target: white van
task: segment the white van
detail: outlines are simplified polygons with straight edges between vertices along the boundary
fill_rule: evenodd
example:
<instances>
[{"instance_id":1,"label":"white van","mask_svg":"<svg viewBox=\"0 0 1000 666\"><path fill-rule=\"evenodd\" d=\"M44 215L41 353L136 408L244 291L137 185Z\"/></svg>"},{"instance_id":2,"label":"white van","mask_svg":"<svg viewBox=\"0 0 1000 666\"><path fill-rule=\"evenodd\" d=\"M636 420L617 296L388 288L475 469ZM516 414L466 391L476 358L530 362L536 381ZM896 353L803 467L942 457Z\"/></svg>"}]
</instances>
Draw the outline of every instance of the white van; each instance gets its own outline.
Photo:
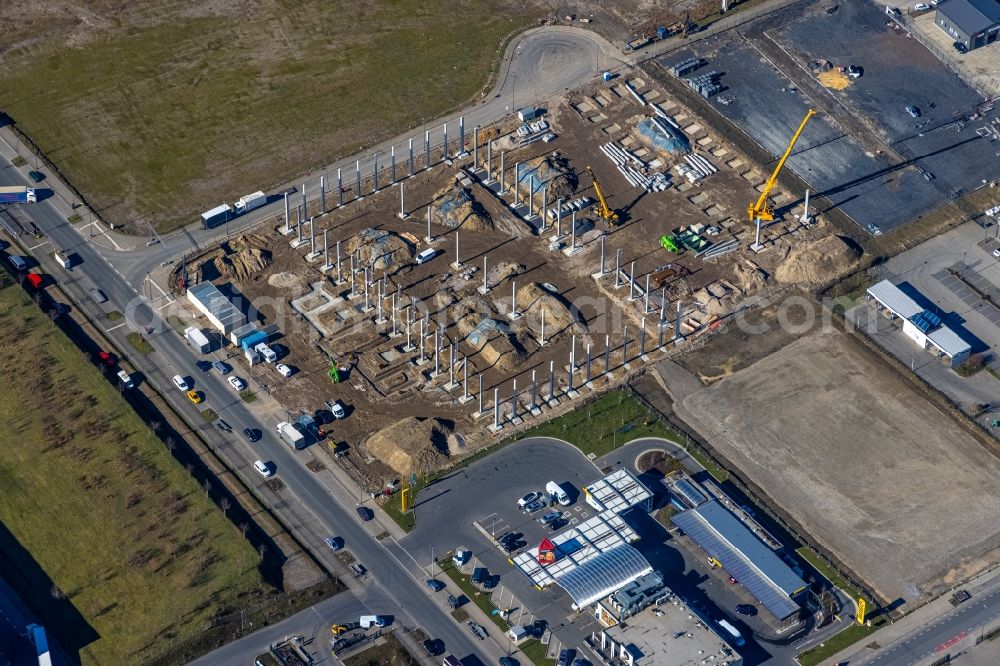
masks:
<instances>
[{"instance_id":1,"label":"white van","mask_svg":"<svg viewBox=\"0 0 1000 666\"><path fill-rule=\"evenodd\" d=\"M386 622L384 617L376 615L367 615L365 616L361 616L359 620L361 627L366 629L374 626L381 627L385 627Z\"/></svg>"},{"instance_id":2,"label":"white van","mask_svg":"<svg viewBox=\"0 0 1000 666\"><path fill-rule=\"evenodd\" d=\"M425 263L436 257L439 251L434 248L429 248L424 250L417 254L415 260L418 265Z\"/></svg>"},{"instance_id":3,"label":"white van","mask_svg":"<svg viewBox=\"0 0 1000 666\"><path fill-rule=\"evenodd\" d=\"M571 504L570 497L560 485L553 481L549 481L546 485L546 492L562 506L567 506Z\"/></svg>"},{"instance_id":4,"label":"white van","mask_svg":"<svg viewBox=\"0 0 1000 666\"><path fill-rule=\"evenodd\" d=\"M259 459L254 462L254 467L259 474L266 478L272 476L273 473L269 465Z\"/></svg>"},{"instance_id":5,"label":"white van","mask_svg":"<svg viewBox=\"0 0 1000 666\"><path fill-rule=\"evenodd\" d=\"M117 376L122 385L126 389L130 389L134 388L134 384L129 374L124 370L120 370L117 372Z\"/></svg>"},{"instance_id":6,"label":"white van","mask_svg":"<svg viewBox=\"0 0 1000 666\"><path fill-rule=\"evenodd\" d=\"M733 642L735 646L742 647L745 643L745 641L738 629L725 619L717 620L717 624L722 628L723 637Z\"/></svg>"}]
</instances>

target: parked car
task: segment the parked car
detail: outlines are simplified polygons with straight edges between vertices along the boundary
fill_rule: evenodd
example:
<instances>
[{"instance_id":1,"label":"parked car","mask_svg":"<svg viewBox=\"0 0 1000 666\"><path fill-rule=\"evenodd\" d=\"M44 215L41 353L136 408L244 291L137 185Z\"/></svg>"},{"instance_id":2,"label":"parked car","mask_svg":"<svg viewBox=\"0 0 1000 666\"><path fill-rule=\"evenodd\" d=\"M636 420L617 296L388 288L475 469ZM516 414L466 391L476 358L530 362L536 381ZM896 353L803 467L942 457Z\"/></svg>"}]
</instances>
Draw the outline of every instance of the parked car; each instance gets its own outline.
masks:
<instances>
[{"instance_id":1,"label":"parked car","mask_svg":"<svg viewBox=\"0 0 1000 666\"><path fill-rule=\"evenodd\" d=\"M270 464L260 460L256 460L254 463L254 467L259 474L266 478L272 476L273 474Z\"/></svg>"},{"instance_id":2,"label":"parked car","mask_svg":"<svg viewBox=\"0 0 1000 666\"><path fill-rule=\"evenodd\" d=\"M227 378L228 383L237 391L243 391L246 387L246 383L240 378L234 375Z\"/></svg>"},{"instance_id":3,"label":"parked car","mask_svg":"<svg viewBox=\"0 0 1000 666\"><path fill-rule=\"evenodd\" d=\"M749 616L756 616L758 611L754 605L748 604L738 604L735 609L738 614Z\"/></svg>"},{"instance_id":4,"label":"parked car","mask_svg":"<svg viewBox=\"0 0 1000 666\"><path fill-rule=\"evenodd\" d=\"M997 248L993 250L993 257L998 258L1000 258L1000 247Z\"/></svg>"},{"instance_id":5,"label":"parked car","mask_svg":"<svg viewBox=\"0 0 1000 666\"><path fill-rule=\"evenodd\" d=\"M103 292L103 291L97 288L88 288L88 294L93 301L98 304L102 304L107 302L108 298Z\"/></svg>"},{"instance_id":6,"label":"parked car","mask_svg":"<svg viewBox=\"0 0 1000 666\"><path fill-rule=\"evenodd\" d=\"M184 376L176 375L171 379L177 388L183 391L187 391L191 389L191 387Z\"/></svg>"},{"instance_id":7,"label":"parked car","mask_svg":"<svg viewBox=\"0 0 1000 666\"><path fill-rule=\"evenodd\" d=\"M134 384L129 374L124 370L119 370L117 373L117 377L122 386L126 389L130 389L134 388Z\"/></svg>"},{"instance_id":8,"label":"parked car","mask_svg":"<svg viewBox=\"0 0 1000 666\"><path fill-rule=\"evenodd\" d=\"M550 511L545 514L536 520L543 525L547 525L558 520L562 517L562 511Z\"/></svg>"},{"instance_id":9,"label":"parked car","mask_svg":"<svg viewBox=\"0 0 1000 666\"><path fill-rule=\"evenodd\" d=\"M33 170L28 173L29 178L35 183L40 183L45 179L45 175L37 170Z\"/></svg>"},{"instance_id":10,"label":"parked car","mask_svg":"<svg viewBox=\"0 0 1000 666\"><path fill-rule=\"evenodd\" d=\"M905 109L908 114L915 118L920 118L921 113L918 107L912 105L908 105Z\"/></svg>"},{"instance_id":11,"label":"parked car","mask_svg":"<svg viewBox=\"0 0 1000 666\"><path fill-rule=\"evenodd\" d=\"M423 646L430 656L438 656L444 653L445 647L444 642L439 639L427 639L423 641Z\"/></svg>"},{"instance_id":12,"label":"parked car","mask_svg":"<svg viewBox=\"0 0 1000 666\"><path fill-rule=\"evenodd\" d=\"M573 661L573 666L592 666L590 661L582 658L578 658Z\"/></svg>"},{"instance_id":13,"label":"parked car","mask_svg":"<svg viewBox=\"0 0 1000 666\"><path fill-rule=\"evenodd\" d=\"M874 236L878 236L882 235L881 229L877 225L873 223L869 223L867 227L868 231Z\"/></svg>"},{"instance_id":14,"label":"parked car","mask_svg":"<svg viewBox=\"0 0 1000 666\"><path fill-rule=\"evenodd\" d=\"M963 54L967 53L968 50L964 43L957 41L953 43L953 47L958 53Z\"/></svg>"},{"instance_id":15,"label":"parked car","mask_svg":"<svg viewBox=\"0 0 1000 666\"><path fill-rule=\"evenodd\" d=\"M253 443L259 441L261 438L261 434L259 430L248 428L244 428L242 431L243 436L250 442Z\"/></svg>"},{"instance_id":16,"label":"parked car","mask_svg":"<svg viewBox=\"0 0 1000 666\"><path fill-rule=\"evenodd\" d=\"M366 522L374 518L374 512L370 508L362 506L358 506L356 510L362 522Z\"/></svg>"},{"instance_id":17,"label":"parked car","mask_svg":"<svg viewBox=\"0 0 1000 666\"><path fill-rule=\"evenodd\" d=\"M518 507L523 509L527 505L534 502L538 501L542 496L540 492L531 492L524 496L518 500Z\"/></svg>"},{"instance_id":18,"label":"parked car","mask_svg":"<svg viewBox=\"0 0 1000 666\"><path fill-rule=\"evenodd\" d=\"M224 362L220 361L215 361L212 365L220 374L225 375L231 371L232 369L230 365Z\"/></svg>"},{"instance_id":19,"label":"parked car","mask_svg":"<svg viewBox=\"0 0 1000 666\"><path fill-rule=\"evenodd\" d=\"M283 376L287 378L292 376L293 370L287 365L283 363L279 363L275 365L275 367L279 373Z\"/></svg>"},{"instance_id":20,"label":"parked car","mask_svg":"<svg viewBox=\"0 0 1000 666\"><path fill-rule=\"evenodd\" d=\"M426 579L426 586L430 589L435 592L439 591L445 588L445 584L439 580L435 579Z\"/></svg>"},{"instance_id":21,"label":"parked car","mask_svg":"<svg viewBox=\"0 0 1000 666\"><path fill-rule=\"evenodd\" d=\"M18 271L22 271L27 270L28 266L27 263L23 257L16 255L9 255L8 258L9 263Z\"/></svg>"},{"instance_id":22,"label":"parked car","mask_svg":"<svg viewBox=\"0 0 1000 666\"><path fill-rule=\"evenodd\" d=\"M544 508L545 505L540 501L537 500L528 504L524 505L522 510L527 513L533 513Z\"/></svg>"},{"instance_id":23,"label":"parked car","mask_svg":"<svg viewBox=\"0 0 1000 666\"><path fill-rule=\"evenodd\" d=\"M916 3L914 6L914 10L917 11L927 11L930 9L930 5L926 3Z\"/></svg>"},{"instance_id":24,"label":"parked car","mask_svg":"<svg viewBox=\"0 0 1000 666\"><path fill-rule=\"evenodd\" d=\"M335 400L337 401L328 402L328 404L330 411L336 419L342 419L346 417L346 411L344 406L339 400Z\"/></svg>"},{"instance_id":25,"label":"parked car","mask_svg":"<svg viewBox=\"0 0 1000 666\"><path fill-rule=\"evenodd\" d=\"M327 537L323 540L326 546L333 551L340 551L343 547L343 540L339 537Z\"/></svg>"},{"instance_id":26,"label":"parked car","mask_svg":"<svg viewBox=\"0 0 1000 666\"><path fill-rule=\"evenodd\" d=\"M200 404L203 400L202 396L198 391L192 390L187 390L186 394L189 400L194 404Z\"/></svg>"},{"instance_id":27,"label":"parked car","mask_svg":"<svg viewBox=\"0 0 1000 666\"><path fill-rule=\"evenodd\" d=\"M499 658L498 662L499 666L519 666L519 662L515 659L507 656L504 656Z\"/></svg>"},{"instance_id":28,"label":"parked car","mask_svg":"<svg viewBox=\"0 0 1000 666\"><path fill-rule=\"evenodd\" d=\"M561 649L558 657L557 666L569 666L575 654L575 650L571 649Z\"/></svg>"}]
</instances>

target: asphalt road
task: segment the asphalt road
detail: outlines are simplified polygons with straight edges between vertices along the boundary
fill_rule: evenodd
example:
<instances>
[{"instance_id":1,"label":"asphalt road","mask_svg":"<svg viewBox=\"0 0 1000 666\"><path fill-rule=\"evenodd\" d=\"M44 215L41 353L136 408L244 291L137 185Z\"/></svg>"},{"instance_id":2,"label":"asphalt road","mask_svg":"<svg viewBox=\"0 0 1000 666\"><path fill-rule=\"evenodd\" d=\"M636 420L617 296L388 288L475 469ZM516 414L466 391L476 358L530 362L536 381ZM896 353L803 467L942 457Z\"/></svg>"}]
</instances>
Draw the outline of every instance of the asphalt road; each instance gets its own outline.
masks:
<instances>
[{"instance_id":1,"label":"asphalt road","mask_svg":"<svg viewBox=\"0 0 1000 666\"><path fill-rule=\"evenodd\" d=\"M921 627L899 641L884 648L870 659L862 659L854 663L874 666L908 666L939 652L945 654L950 640L963 638L978 631L985 625L1000 616L1000 585L994 585L990 591L974 595L972 599L965 602L932 623Z\"/></svg>"}]
</instances>

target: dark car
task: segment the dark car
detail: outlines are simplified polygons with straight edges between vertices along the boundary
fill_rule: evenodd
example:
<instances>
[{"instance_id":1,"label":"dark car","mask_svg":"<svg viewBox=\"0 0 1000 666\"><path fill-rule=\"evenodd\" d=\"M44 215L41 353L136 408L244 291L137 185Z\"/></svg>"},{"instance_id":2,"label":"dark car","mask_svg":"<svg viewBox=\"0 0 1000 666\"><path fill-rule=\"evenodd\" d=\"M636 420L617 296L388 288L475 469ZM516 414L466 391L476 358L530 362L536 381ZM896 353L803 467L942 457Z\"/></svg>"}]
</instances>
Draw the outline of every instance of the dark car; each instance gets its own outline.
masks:
<instances>
[{"instance_id":1,"label":"dark car","mask_svg":"<svg viewBox=\"0 0 1000 666\"><path fill-rule=\"evenodd\" d=\"M216 426L223 432L232 433L232 427L224 420L221 419L216 422Z\"/></svg>"},{"instance_id":2,"label":"dark car","mask_svg":"<svg viewBox=\"0 0 1000 666\"><path fill-rule=\"evenodd\" d=\"M738 604L735 609L738 614L749 616L756 616L758 611L757 611L756 607L750 604Z\"/></svg>"},{"instance_id":3,"label":"dark car","mask_svg":"<svg viewBox=\"0 0 1000 666\"><path fill-rule=\"evenodd\" d=\"M259 430L248 428L244 428L242 431L243 436L251 443L259 441L261 439L261 435Z\"/></svg>"},{"instance_id":4,"label":"dark car","mask_svg":"<svg viewBox=\"0 0 1000 666\"><path fill-rule=\"evenodd\" d=\"M515 659L511 657L505 656L499 658L498 662L499 666L519 666L519 662Z\"/></svg>"},{"instance_id":5,"label":"dark car","mask_svg":"<svg viewBox=\"0 0 1000 666\"><path fill-rule=\"evenodd\" d=\"M968 50L964 43L956 41L953 44L954 49L961 54L965 54Z\"/></svg>"},{"instance_id":6,"label":"dark car","mask_svg":"<svg viewBox=\"0 0 1000 666\"><path fill-rule=\"evenodd\" d=\"M423 646L430 656L438 656L443 654L445 648L443 640L438 639L427 639L423 641Z\"/></svg>"},{"instance_id":7,"label":"dark car","mask_svg":"<svg viewBox=\"0 0 1000 666\"><path fill-rule=\"evenodd\" d=\"M364 523L370 520L374 517L374 512L367 507L362 506L358 506L356 510L359 516Z\"/></svg>"},{"instance_id":8,"label":"dark car","mask_svg":"<svg viewBox=\"0 0 1000 666\"><path fill-rule=\"evenodd\" d=\"M40 183L45 179L45 175L38 171L32 170L34 171L29 171L28 175L31 180L35 183Z\"/></svg>"},{"instance_id":9,"label":"dark car","mask_svg":"<svg viewBox=\"0 0 1000 666\"><path fill-rule=\"evenodd\" d=\"M575 655L575 649L562 649L559 654L558 663L557 661L558 666L569 666L572 660Z\"/></svg>"},{"instance_id":10,"label":"dark car","mask_svg":"<svg viewBox=\"0 0 1000 666\"><path fill-rule=\"evenodd\" d=\"M439 591L445 588L445 584L439 580L435 579L426 579L426 586L430 589L435 592Z\"/></svg>"}]
</instances>

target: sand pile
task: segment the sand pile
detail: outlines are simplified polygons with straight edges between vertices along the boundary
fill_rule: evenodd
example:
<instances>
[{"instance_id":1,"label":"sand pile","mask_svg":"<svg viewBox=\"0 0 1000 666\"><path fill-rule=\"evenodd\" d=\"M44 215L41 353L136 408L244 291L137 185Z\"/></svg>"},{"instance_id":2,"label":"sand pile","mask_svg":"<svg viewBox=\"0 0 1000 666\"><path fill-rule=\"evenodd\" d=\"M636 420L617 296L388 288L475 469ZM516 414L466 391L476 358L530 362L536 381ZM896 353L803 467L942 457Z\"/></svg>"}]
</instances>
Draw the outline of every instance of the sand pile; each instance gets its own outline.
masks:
<instances>
[{"instance_id":1,"label":"sand pile","mask_svg":"<svg viewBox=\"0 0 1000 666\"><path fill-rule=\"evenodd\" d=\"M709 315L716 318L720 318L731 312L735 304L737 293L731 286L721 281L716 281L696 291L692 295L693 300Z\"/></svg>"},{"instance_id":2,"label":"sand pile","mask_svg":"<svg viewBox=\"0 0 1000 666\"><path fill-rule=\"evenodd\" d=\"M518 174L518 184L522 192L526 197L528 192L534 193L540 196L543 189L548 188L548 200L552 202L561 197L567 199L571 197L578 187L579 179L574 170L568 165L568 161L556 153L520 164Z\"/></svg>"},{"instance_id":3,"label":"sand pile","mask_svg":"<svg viewBox=\"0 0 1000 666\"><path fill-rule=\"evenodd\" d=\"M304 286L304 280L295 274L290 272L280 272L268 276L268 284L274 287L289 289L296 289Z\"/></svg>"},{"instance_id":4,"label":"sand pile","mask_svg":"<svg viewBox=\"0 0 1000 666\"><path fill-rule=\"evenodd\" d=\"M363 445L372 455L404 477L414 473L421 474L439 469L447 462L448 438L451 434L452 427L439 419L419 419L415 417L407 417L370 436Z\"/></svg>"},{"instance_id":5,"label":"sand pile","mask_svg":"<svg viewBox=\"0 0 1000 666\"><path fill-rule=\"evenodd\" d=\"M412 262L414 254L413 249L401 236L388 231L370 228L366 228L347 240L346 247L348 257L358 251L361 268L368 267L377 271L397 270L407 264Z\"/></svg>"},{"instance_id":6,"label":"sand pile","mask_svg":"<svg viewBox=\"0 0 1000 666\"><path fill-rule=\"evenodd\" d=\"M537 328L540 335L541 317L544 310L546 333L547 338L572 326L575 332L584 333L587 329L586 324L581 321L577 312L571 310L561 298L547 290L538 283L534 282L521 287L517 291L517 309L528 316L528 321L533 328Z\"/></svg>"},{"instance_id":7,"label":"sand pile","mask_svg":"<svg viewBox=\"0 0 1000 666\"><path fill-rule=\"evenodd\" d=\"M818 285L838 277L851 270L860 257L861 252L849 241L839 236L834 235L812 242L794 246L785 259L777 267L773 275L777 281L789 284Z\"/></svg>"},{"instance_id":8,"label":"sand pile","mask_svg":"<svg viewBox=\"0 0 1000 666\"><path fill-rule=\"evenodd\" d=\"M492 219L481 203L477 201L470 190L461 186L456 181L452 184L436 193L431 209L432 221L450 228L460 227L464 230L478 231L492 230L494 226Z\"/></svg>"},{"instance_id":9,"label":"sand pile","mask_svg":"<svg viewBox=\"0 0 1000 666\"><path fill-rule=\"evenodd\" d=\"M524 271L524 266L516 263L506 262L499 262L489 268L487 281L491 289L494 288L503 281Z\"/></svg>"},{"instance_id":10,"label":"sand pile","mask_svg":"<svg viewBox=\"0 0 1000 666\"><path fill-rule=\"evenodd\" d=\"M455 319L457 328L463 337L462 341L470 348L470 352L479 354L483 363L476 363L477 367L494 366L498 369L508 371L523 363L527 356L522 340L515 336L506 322L486 316L475 310L467 310L465 315Z\"/></svg>"},{"instance_id":11,"label":"sand pile","mask_svg":"<svg viewBox=\"0 0 1000 666\"><path fill-rule=\"evenodd\" d=\"M755 263L749 260L743 260L734 265L733 271L733 277L735 285L739 290L745 294L756 292L764 287L770 276Z\"/></svg>"}]
</instances>

